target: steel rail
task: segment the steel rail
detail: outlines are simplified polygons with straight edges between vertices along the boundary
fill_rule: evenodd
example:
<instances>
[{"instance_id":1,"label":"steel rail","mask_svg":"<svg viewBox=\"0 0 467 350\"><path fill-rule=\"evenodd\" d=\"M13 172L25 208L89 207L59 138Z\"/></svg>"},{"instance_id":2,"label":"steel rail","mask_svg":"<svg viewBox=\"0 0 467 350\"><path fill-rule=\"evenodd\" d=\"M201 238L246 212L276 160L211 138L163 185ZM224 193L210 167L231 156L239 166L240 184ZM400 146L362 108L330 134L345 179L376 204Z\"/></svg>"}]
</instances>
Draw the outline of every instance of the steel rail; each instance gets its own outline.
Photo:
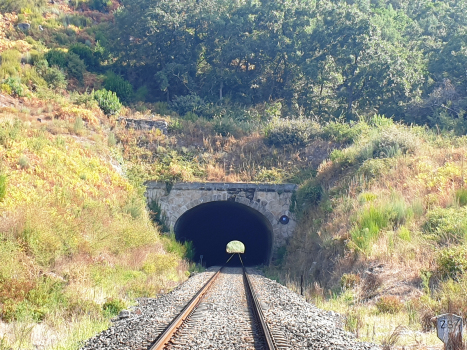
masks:
<instances>
[{"instance_id":1,"label":"steel rail","mask_svg":"<svg viewBox=\"0 0 467 350\"><path fill-rule=\"evenodd\" d=\"M198 306L202 299L208 292L220 274L223 267L221 267L196 294L167 327L164 331L147 350L163 350L168 345L175 334L185 321L194 311ZM267 324L259 301L253 288L247 272L242 261L243 276L245 288L245 292L252 305L251 305L254 316L259 324L264 337L266 350L278 350L278 348Z\"/></svg>"},{"instance_id":2,"label":"steel rail","mask_svg":"<svg viewBox=\"0 0 467 350\"><path fill-rule=\"evenodd\" d=\"M221 272L222 268L220 268L208 281L189 302L182 310L179 314L168 326L165 330L157 339L151 346L148 350L163 350L175 333L196 308L204 296L209 290Z\"/></svg>"},{"instance_id":3,"label":"steel rail","mask_svg":"<svg viewBox=\"0 0 467 350\"><path fill-rule=\"evenodd\" d=\"M259 323L266 342L266 350L277 350L278 348L273 337L268 325L267 324L259 301L253 288L249 277L245 267L244 267L242 262L243 273L245 282L246 289L251 298L253 305L253 311L257 320Z\"/></svg>"}]
</instances>

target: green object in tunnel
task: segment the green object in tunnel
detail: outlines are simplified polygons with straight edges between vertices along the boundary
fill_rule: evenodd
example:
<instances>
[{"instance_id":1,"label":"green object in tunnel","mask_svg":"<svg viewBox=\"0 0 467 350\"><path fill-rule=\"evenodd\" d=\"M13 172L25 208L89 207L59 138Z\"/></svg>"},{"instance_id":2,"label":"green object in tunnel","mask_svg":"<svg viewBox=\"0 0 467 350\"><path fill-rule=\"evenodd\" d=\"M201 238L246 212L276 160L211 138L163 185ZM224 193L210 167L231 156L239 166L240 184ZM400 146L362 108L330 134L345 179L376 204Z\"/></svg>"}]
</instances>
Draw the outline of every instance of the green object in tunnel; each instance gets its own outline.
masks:
<instances>
[{"instance_id":1,"label":"green object in tunnel","mask_svg":"<svg viewBox=\"0 0 467 350\"><path fill-rule=\"evenodd\" d=\"M228 253L238 253L242 254L245 253L245 247L243 243L239 241L235 240L230 242L229 242L226 247L227 254Z\"/></svg>"}]
</instances>

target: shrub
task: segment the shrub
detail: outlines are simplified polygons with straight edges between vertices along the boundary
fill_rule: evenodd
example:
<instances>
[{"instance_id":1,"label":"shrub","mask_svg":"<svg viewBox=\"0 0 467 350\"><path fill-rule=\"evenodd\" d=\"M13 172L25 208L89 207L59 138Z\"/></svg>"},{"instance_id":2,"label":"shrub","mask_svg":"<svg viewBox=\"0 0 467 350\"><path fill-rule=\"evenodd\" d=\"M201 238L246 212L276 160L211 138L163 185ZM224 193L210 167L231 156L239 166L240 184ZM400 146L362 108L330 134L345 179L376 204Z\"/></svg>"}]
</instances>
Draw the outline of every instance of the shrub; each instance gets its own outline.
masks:
<instances>
[{"instance_id":1,"label":"shrub","mask_svg":"<svg viewBox=\"0 0 467 350\"><path fill-rule=\"evenodd\" d=\"M122 107L120 101L115 92L109 91L105 89L101 89L94 92L93 94L94 98L97 102L102 111L107 115L114 115L118 113Z\"/></svg>"},{"instance_id":2,"label":"shrub","mask_svg":"<svg viewBox=\"0 0 467 350\"><path fill-rule=\"evenodd\" d=\"M72 100L75 105L82 106L84 105L88 110L91 110L99 106L98 105L98 104L96 100L95 100L92 92L90 93L86 92L82 93L73 93L73 91L70 95L70 99Z\"/></svg>"},{"instance_id":3,"label":"shrub","mask_svg":"<svg viewBox=\"0 0 467 350\"><path fill-rule=\"evenodd\" d=\"M341 150L339 149L335 149L331 152L330 156L330 160L336 163L338 163L344 166L353 164L356 160L356 156L355 152L353 148L348 148Z\"/></svg>"},{"instance_id":4,"label":"shrub","mask_svg":"<svg viewBox=\"0 0 467 350\"><path fill-rule=\"evenodd\" d=\"M388 313L393 314L397 313L402 310L402 309L404 305L403 304L397 296L382 296L375 304L378 311L378 312L383 313Z\"/></svg>"},{"instance_id":5,"label":"shrub","mask_svg":"<svg viewBox=\"0 0 467 350\"><path fill-rule=\"evenodd\" d=\"M255 181L262 182L277 183L281 183L284 181L285 175L283 170L281 169L275 168L269 169L265 168L261 168L256 174L255 177Z\"/></svg>"},{"instance_id":6,"label":"shrub","mask_svg":"<svg viewBox=\"0 0 467 350\"><path fill-rule=\"evenodd\" d=\"M287 145L302 147L306 145L312 134L312 127L310 121L303 118L295 119L286 119L274 118L266 127L264 131L265 137L265 142L270 145L274 145L279 147Z\"/></svg>"},{"instance_id":7,"label":"shrub","mask_svg":"<svg viewBox=\"0 0 467 350\"><path fill-rule=\"evenodd\" d=\"M239 130L237 127L236 123L232 119L228 118L222 118L220 119L216 119L214 123L213 128L214 132L220 135L225 136L231 135L236 136L238 136ZM190 113L189 111L187 114Z\"/></svg>"},{"instance_id":8,"label":"shrub","mask_svg":"<svg viewBox=\"0 0 467 350\"><path fill-rule=\"evenodd\" d=\"M361 280L360 276L359 275L350 273L351 274L344 274L342 275L340 283L341 283L341 287L347 289L353 288L360 284Z\"/></svg>"},{"instance_id":9,"label":"shrub","mask_svg":"<svg viewBox=\"0 0 467 350\"><path fill-rule=\"evenodd\" d=\"M162 212L160 204L157 201L153 200L149 203L148 207L150 211L149 213L150 213L151 220L159 225L162 232L169 232L170 230L166 223L167 219Z\"/></svg>"},{"instance_id":10,"label":"shrub","mask_svg":"<svg viewBox=\"0 0 467 350\"><path fill-rule=\"evenodd\" d=\"M140 218L144 210L144 204L137 198L131 198L125 206L124 211L130 215L133 219L137 219Z\"/></svg>"},{"instance_id":11,"label":"shrub","mask_svg":"<svg viewBox=\"0 0 467 350\"><path fill-rule=\"evenodd\" d=\"M412 236L410 230L404 226L401 226L398 231L397 233L399 238L404 241L409 242L412 240Z\"/></svg>"},{"instance_id":12,"label":"shrub","mask_svg":"<svg viewBox=\"0 0 467 350\"><path fill-rule=\"evenodd\" d=\"M412 133L408 130L401 127L392 126L394 127L386 128L379 132L373 137L371 142L372 156L375 158L388 158L403 154L414 153L420 146L420 141L417 136Z\"/></svg>"},{"instance_id":13,"label":"shrub","mask_svg":"<svg viewBox=\"0 0 467 350\"><path fill-rule=\"evenodd\" d=\"M111 0L91 0L89 3L89 5L90 9L100 11L104 11L108 9L108 7L112 5L112 4Z\"/></svg>"},{"instance_id":14,"label":"shrub","mask_svg":"<svg viewBox=\"0 0 467 350\"><path fill-rule=\"evenodd\" d=\"M187 112L183 117L184 120L193 121L193 122L197 120L198 119L198 115L196 113L192 112ZM223 133L221 132L217 132L221 134Z\"/></svg>"},{"instance_id":15,"label":"shrub","mask_svg":"<svg viewBox=\"0 0 467 350\"><path fill-rule=\"evenodd\" d=\"M12 49L3 51L1 54L1 77L17 76L21 69L21 54L19 51Z\"/></svg>"},{"instance_id":16,"label":"shrub","mask_svg":"<svg viewBox=\"0 0 467 350\"><path fill-rule=\"evenodd\" d=\"M56 67L52 67L47 69L45 75L44 74L44 79L48 84L50 88L57 89L62 89L66 88L67 84L67 82L65 74L60 68Z\"/></svg>"},{"instance_id":17,"label":"shrub","mask_svg":"<svg viewBox=\"0 0 467 350\"><path fill-rule=\"evenodd\" d=\"M69 49L69 52L74 54L78 56L83 61L87 68L90 71L99 69L100 65L100 63L98 59L94 54L93 50L91 48L84 44L80 43L76 43L72 45L71 45Z\"/></svg>"},{"instance_id":18,"label":"shrub","mask_svg":"<svg viewBox=\"0 0 467 350\"><path fill-rule=\"evenodd\" d=\"M136 101L142 101L142 102L146 101L147 95L149 94L149 90L146 86L142 86L138 88L134 95L134 97Z\"/></svg>"},{"instance_id":19,"label":"shrub","mask_svg":"<svg viewBox=\"0 0 467 350\"><path fill-rule=\"evenodd\" d=\"M10 95L12 94L12 91L10 86L6 84L2 84L1 83L0 88L2 92L7 94Z\"/></svg>"},{"instance_id":20,"label":"shrub","mask_svg":"<svg viewBox=\"0 0 467 350\"><path fill-rule=\"evenodd\" d=\"M47 61L49 66L57 66L63 69L67 67L67 53L64 52L60 50L53 49L53 50L48 51L44 56L44 57Z\"/></svg>"},{"instance_id":21,"label":"shrub","mask_svg":"<svg viewBox=\"0 0 467 350\"><path fill-rule=\"evenodd\" d=\"M205 102L202 98L195 94L191 94L184 96L176 96L170 104L170 108L175 111L180 115L184 115L188 112L192 112L197 114L201 114L205 106Z\"/></svg>"},{"instance_id":22,"label":"shrub","mask_svg":"<svg viewBox=\"0 0 467 350\"><path fill-rule=\"evenodd\" d=\"M364 284L363 282L362 289L363 297L366 298L373 297L383 284L382 278L377 274L373 273L367 273L364 279Z\"/></svg>"},{"instance_id":23,"label":"shrub","mask_svg":"<svg viewBox=\"0 0 467 350\"><path fill-rule=\"evenodd\" d=\"M106 90L115 92L119 99L123 101L128 101L132 98L133 92L133 88L131 84L126 80L122 77L111 72L107 74L104 84L104 87Z\"/></svg>"},{"instance_id":24,"label":"shrub","mask_svg":"<svg viewBox=\"0 0 467 350\"><path fill-rule=\"evenodd\" d=\"M423 226L425 233L431 234L435 240L441 243L454 242L458 242L464 239L467 234L467 207L460 208L436 208L428 212L426 221Z\"/></svg>"},{"instance_id":25,"label":"shrub","mask_svg":"<svg viewBox=\"0 0 467 350\"><path fill-rule=\"evenodd\" d=\"M89 26L92 24L92 20L89 18L85 16L81 15L71 15L65 14L61 19L65 26L73 25L80 28Z\"/></svg>"},{"instance_id":26,"label":"shrub","mask_svg":"<svg viewBox=\"0 0 467 350\"><path fill-rule=\"evenodd\" d=\"M161 115L165 115L169 114L170 110L169 109L169 105L165 102L156 102L154 105L154 112Z\"/></svg>"},{"instance_id":27,"label":"shrub","mask_svg":"<svg viewBox=\"0 0 467 350\"><path fill-rule=\"evenodd\" d=\"M32 9L39 9L45 5L47 1L43 0L3 0L1 1L0 2L0 9L3 13L6 12L16 12L18 13L27 8ZM32 12L32 10L29 11Z\"/></svg>"},{"instance_id":28,"label":"shrub","mask_svg":"<svg viewBox=\"0 0 467 350\"><path fill-rule=\"evenodd\" d=\"M374 159L372 158L364 161L358 170L358 173L363 175L369 178L375 178L378 176L388 173L391 168L392 168L394 160L389 158L383 158L385 159L378 158Z\"/></svg>"},{"instance_id":29,"label":"shrub","mask_svg":"<svg viewBox=\"0 0 467 350\"><path fill-rule=\"evenodd\" d=\"M356 140L362 133L364 129L369 129L369 126L364 122L360 122L356 124L352 125L347 123L339 122L330 122L324 126L322 130L322 134L324 138L335 141L340 142L350 143Z\"/></svg>"},{"instance_id":30,"label":"shrub","mask_svg":"<svg viewBox=\"0 0 467 350\"><path fill-rule=\"evenodd\" d=\"M194 248L191 241L180 242L176 240L175 234L171 233L171 234L164 236L163 242L164 248L168 253L174 254L181 258L186 258L191 259L194 255Z\"/></svg>"},{"instance_id":31,"label":"shrub","mask_svg":"<svg viewBox=\"0 0 467 350\"><path fill-rule=\"evenodd\" d=\"M117 315L126 307L125 302L119 299L110 298L110 299L105 302L102 307L103 311L106 316L110 316L112 317Z\"/></svg>"},{"instance_id":32,"label":"shrub","mask_svg":"<svg viewBox=\"0 0 467 350\"><path fill-rule=\"evenodd\" d=\"M86 67L83 61L77 55L73 54L70 54L66 57L68 57L67 70L68 75L75 78L79 81L82 82L83 78L83 75L86 70Z\"/></svg>"},{"instance_id":33,"label":"shrub","mask_svg":"<svg viewBox=\"0 0 467 350\"><path fill-rule=\"evenodd\" d=\"M26 89L22 83L21 84L21 79L17 77L7 77L9 78L3 80L2 85L2 89L5 89L4 88L8 91L10 91L10 94L15 96L20 97L26 96Z\"/></svg>"},{"instance_id":34,"label":"shrub","mask_svg":"<svg viewBox=\"0 0 467 350\"><path fill-rule=\"evenodd\" d=\"M467 189L463 188L458 190L457 189L455 196L456 196L456 200L460 206L464 206L467 205Z\"/></svg>"},{"instance_id":35,"label":"shrub","mask_svg":"<svg viewBox=\"0 0 467 350\"><path fill-rule=\"evenodd\" d=\"M45 59L40 59L36 61L35 60L34 67L35 67L37 72L43 76L46 74L49 67L48 61Z\"/></svg>"},{"instance_id":36,"label":"shrub","mask_svg":"<svg viewBox=\"0 0 467 350\"><path fill-rule=\"evenodd\" d=\"M18 161L18 163L22 169L25 169L29 167L29 160L26 156L22 155L22 157L21 155Z\"/></svg>"},{"instance_id":37,"label":"shrub","mask_svg":"<svg viewBox=\"0 0 467 350\"><path fill-rule=\"evenodd\" d=\"M292 212L301 213L306 207L318 204L322 197L323 193L323 189L319 183L315 179L311 179L305 183L299 188L297 192L293 194L290 208Z\"/></svg>"},{"instance_id":38,"label":"shrub","mask_svg":"<svg viewBox=\"0 0 467 350\"><path fill-rule=\"evenodd\" d=\"M65 33L61 32L56 32L52 35L54 36L54 40L60 45L65 46L70 44L70 38ZM56 26L60 26L60 24L61 23L58 22L54 23Z\"/></svg>"},{"instance_id":39,"label":"shrub","mask_svg":"<svg viewBox=\"0 0 467 350\"><path fill-rule=\"evenodd\" d=\"M117 143L117 141L114 133L112 131L110 134L109 132L108 139L108 146L110 147L114 147Z\"/></svg>"},{"instance_id":40,"label":"shrub","mask_svg":"<svg viewBox=\"0 0 467 350\"><path fill-rule=\"evenodd\" d=\"M467 269L467 251L465 247L455 247L451 248L446 248L442 250L438 253L436 261L438 266L438 271L443 278L451 278L457 280L462 276Z\"/></svg>"},{"instance_id":41,"label":"shrub","mask_svg":"<svg viewBox=\"0 0 467 350\"><path fill-rule=\"evenodd\" d=\"M351 309L346 313L344 318L345 320L345 329L350 332L355 333L355 334L360 332L359 331L363 326L364 325L363 316L361 311L357 309Z\"/></svg>"},{"instance_id":42,"label":"shrub","mask_svg":"<svg viewBox=\"0 0 467 350\"><path fill-rule=\"evenodd\" d=\"M408 205L402 198L391 198L390 202L386 203L385 209L389 218L391 222L394 226L400 226L413 217L414 213L413 212L412 206Z\"/></svg>"},{"instance_id":43,"label":"shrub","mask_svg":"<svg viewBox=\"0 0 467 350\"><path fill-rule=\"evenodd\" d=\"M4 122L1 122L0 126L0 145L2 145L6 147L7 148L10 141L11 141L15 140L20 133L23 127L22 123L19 119L15 119L13 123L8 121Z\"/></svg>"},{"instance_id":44,"label":"shrub","mask_svg":"<svg viewBox=\"0 0 467 350\"><path fill-rule=\"evenodd\" d=\"M22 71L22 81L26 82L28 86L29 87L35 89L33 88L42 87L47 87L47 83L40 73L39 74L35 68L36 67L30 66L26 66Z\"/></svg>"},{"instance_id":45,"label":"shrub","mask_svg":"<svg viewBox=\"0 0 467 350\"><path fill-rule=\"evenodd\" d=\"M1 201L5 198L7 189L7 178L6 174L1 174L0 172L0 201Z\"/></svg>"},{"instance_id":46,"label":"shrub","mask_svg":"<svg viewBox=\"0 0 467 350\"><path fill-rule=\"evenodd\" d=\"M77 135L81 135L84 128L84 126L83 119L80 117L76 117L75 121L73 125L73 129L74 131Z\"/></svg>"}]
</instances>

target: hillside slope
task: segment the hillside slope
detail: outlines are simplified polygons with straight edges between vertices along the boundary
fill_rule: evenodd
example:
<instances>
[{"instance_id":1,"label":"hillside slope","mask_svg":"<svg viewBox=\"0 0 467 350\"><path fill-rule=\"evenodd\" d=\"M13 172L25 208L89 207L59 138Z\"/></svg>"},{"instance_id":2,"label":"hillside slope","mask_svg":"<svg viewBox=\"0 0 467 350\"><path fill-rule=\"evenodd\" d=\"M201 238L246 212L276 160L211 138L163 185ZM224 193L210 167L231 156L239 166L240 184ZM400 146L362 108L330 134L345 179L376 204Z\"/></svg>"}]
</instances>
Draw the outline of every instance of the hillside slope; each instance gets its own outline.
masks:
<instances>
[{"instance_id":1,"label":"hillside slope","mask_svg":"<svg viewBox=\"0 0 467 350\"><path fill-rule=\"evenodd\" d=\"M187 265L182 259L187 249L168 238L161 238L150 220L142 193L143 188L130 184L123 174L124 164L116 161L120 156L116 147L109 147L105 132L100 126L86 126L81 122L48 121L41 123L36 118L8 106L0 111L0 253L0 336L2 348L16 347L49 346L56 348L75 348L78 341L85 339L108 325L109 319L140 296L153 296L173 287L186 278Z\"/></svg>"},{"instance_id":2,"label":"hillside slope","mask_svg":"<svg viewBox=\"0 0 467 350\"><path fill-rule=\"evenodd\" d=\"M401 344L413 345L417 332L432 330L431 317L450 311L464 316L466 311L466 239L467 235L466 142L466 137L456 137L451 134L438 134L426 128L403 126L383 117L376 116L343 128L337 135L347 144L331 152L329 159L319 165L316 176L303 183L297 193L296 212L300 219L297 232L290 242L280 270L284 282L299 292L301 283L307 297L323 307L339 311L346 315L348 329L368 340L384 340L399 324L408 327ZM420 333L419 344L440 344L432 333Z\"/></svg>"}]
</instances>

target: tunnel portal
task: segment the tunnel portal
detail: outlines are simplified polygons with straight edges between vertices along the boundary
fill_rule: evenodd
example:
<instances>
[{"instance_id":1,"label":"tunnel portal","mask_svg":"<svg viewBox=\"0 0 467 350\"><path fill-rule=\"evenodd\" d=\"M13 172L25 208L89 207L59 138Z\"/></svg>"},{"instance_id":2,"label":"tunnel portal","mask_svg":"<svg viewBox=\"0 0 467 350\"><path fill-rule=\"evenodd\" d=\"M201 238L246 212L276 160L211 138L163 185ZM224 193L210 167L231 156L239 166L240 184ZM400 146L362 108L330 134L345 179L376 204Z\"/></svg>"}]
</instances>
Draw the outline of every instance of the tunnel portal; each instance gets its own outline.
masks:
<instances>
[{"instance_id":1,"label":"tunnel portal","mask_svg":"<svg viewBox=\"0 0 467 350\"><path fill-rule=\"evenodd\" d=\"M194 261L199 262L202 254L204 266L223 265L231 255L226 252L226 245L233 240L239 240L245 244L245 252L242 256L244 264L250 266L269 263L272 249L273 231L272 225L264 215L249 206L230 201L216 201L202 204L187 211L179 217L175 225L174 229L177 240L184 241L192 241L195 251ZM230 260L229 266L240 265L240 261L237 256Z\"/></svg>"}]
</instances>

